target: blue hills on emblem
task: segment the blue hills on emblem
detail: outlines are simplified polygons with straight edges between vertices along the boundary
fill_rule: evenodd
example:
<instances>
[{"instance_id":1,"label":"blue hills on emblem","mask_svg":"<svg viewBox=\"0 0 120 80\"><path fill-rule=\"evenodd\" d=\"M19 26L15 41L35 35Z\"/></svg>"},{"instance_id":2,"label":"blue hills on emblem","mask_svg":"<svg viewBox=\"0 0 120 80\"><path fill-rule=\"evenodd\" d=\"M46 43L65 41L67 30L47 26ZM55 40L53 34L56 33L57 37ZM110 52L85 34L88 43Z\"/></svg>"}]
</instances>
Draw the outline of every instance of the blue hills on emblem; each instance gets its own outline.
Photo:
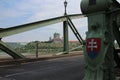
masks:
<instances>
[{"instance_id":1,"label":"blue hills on emblem","mask_svg":"<svg viewBox=\"0 0 120 80\"><path fill-rule=\"evenodd\" d=\"M92 59L96 58L97 57L99 53L98 52L90 51L89 53L88 51L88 56Z\"/></svg>"}]
</instances>

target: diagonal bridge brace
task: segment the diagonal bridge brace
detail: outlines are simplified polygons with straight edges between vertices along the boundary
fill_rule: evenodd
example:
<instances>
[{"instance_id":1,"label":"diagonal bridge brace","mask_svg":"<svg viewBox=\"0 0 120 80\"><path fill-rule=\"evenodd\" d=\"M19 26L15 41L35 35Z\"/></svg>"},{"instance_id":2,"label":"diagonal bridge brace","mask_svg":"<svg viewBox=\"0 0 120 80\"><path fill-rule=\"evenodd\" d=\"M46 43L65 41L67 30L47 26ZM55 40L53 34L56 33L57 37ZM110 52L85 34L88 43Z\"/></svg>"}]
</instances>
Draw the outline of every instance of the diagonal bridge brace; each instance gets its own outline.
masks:
<instances>
[{"instance_id":1,"label":"diagonal bridge brace","mask_svg":"<svg viewBox=\"0 0 120 80\"><path fill-rule=\"evenodd\" d=\"M20 33L27 31L28 31L39 28L50 25L58 23L65 21L67 21L67 20L66 16L62 16L54 18L53 18L41 21L39 21L31 23L20 25L12 27L1 29L0 30L0 38L6 37L9 36ZM6 45L4 42L0 41L0 49L10 55L15 59L26 58L21 54L19 54ZM76 19L86 17L85 15L79 14L75 14L73 15L67 15L72 19Z\"/></svg>"},{"instance_id":2,"label":"diagonal bridge brace","mask_svg":"<svg viewBox=\"0 0 120 80\"><path fill-rule=\"evenodd\" d=\"M16 52L11 48L7 46L9 45L7 45L2 41L0 41L0 49L10 55L15 59L19 59L26 58L21 54Z\"/></svg>"},{"instance_id":3,"label":"diagonal bridge brace","mask_svg":"<svg viewBox=\"0 0 120 80\"><path fill-rule=\"evenodd\" d=\"M69 16L66 16L67 20L68 20L68 24L73 32L80 43L83 44L84 41L76 28Z\"/></svg>"}]
</instances>

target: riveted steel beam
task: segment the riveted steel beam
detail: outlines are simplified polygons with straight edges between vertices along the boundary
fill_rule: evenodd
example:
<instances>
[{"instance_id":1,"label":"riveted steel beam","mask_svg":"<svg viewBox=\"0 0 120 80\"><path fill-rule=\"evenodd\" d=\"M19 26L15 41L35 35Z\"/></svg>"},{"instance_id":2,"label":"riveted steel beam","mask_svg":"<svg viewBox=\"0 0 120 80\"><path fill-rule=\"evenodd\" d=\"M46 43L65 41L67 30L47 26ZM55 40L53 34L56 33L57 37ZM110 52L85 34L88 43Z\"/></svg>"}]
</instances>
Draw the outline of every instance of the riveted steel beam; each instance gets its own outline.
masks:
<instances>
[{"instance_id":1,"label":"riveted steel beam","mask_svg":"<svg viewBox=\"0 0 120 80\"><path fill-rule=\"evenodd\" d=\"M42 27L43 27L57 23L62 22L67 20L66 17L67 16L60 16L62 17L58 17L45 20L31 23L21 25L12 27L6 28L0 30L0 38L5 37L19 33L20 33L31 30L36 29ZM75 14L73 15L67 15L72 19L76 19L86 17L84 15L80 14Z\"/></svg>"}]
</instances>

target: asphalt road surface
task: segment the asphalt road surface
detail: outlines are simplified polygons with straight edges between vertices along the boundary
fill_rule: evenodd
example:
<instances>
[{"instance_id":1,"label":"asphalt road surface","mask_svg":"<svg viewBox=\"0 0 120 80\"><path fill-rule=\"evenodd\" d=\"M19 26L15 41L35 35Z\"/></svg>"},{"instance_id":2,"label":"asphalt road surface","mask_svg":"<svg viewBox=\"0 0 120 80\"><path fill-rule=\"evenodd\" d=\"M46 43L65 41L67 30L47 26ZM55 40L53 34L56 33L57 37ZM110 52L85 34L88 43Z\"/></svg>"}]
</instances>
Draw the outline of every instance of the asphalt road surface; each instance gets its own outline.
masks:
<instances>
[{"instance_id":1,"label":"asphalt road surface","mask_svg":"<svg viewBox=\"0 0 120 80\"><path fill-rule=\"evenodd\" d=\"M75 56L77 57L73 56L75 57L71 57L63 58L55 59L43 61L39 61L35 62L25 63L20 65L16 65L9 67L4 67L0 68L0 77L7 78L5 79L0 78L0 80L82 80L84 76L84 66L85 64L83 56Z\"/></svg>"}]
</instances>

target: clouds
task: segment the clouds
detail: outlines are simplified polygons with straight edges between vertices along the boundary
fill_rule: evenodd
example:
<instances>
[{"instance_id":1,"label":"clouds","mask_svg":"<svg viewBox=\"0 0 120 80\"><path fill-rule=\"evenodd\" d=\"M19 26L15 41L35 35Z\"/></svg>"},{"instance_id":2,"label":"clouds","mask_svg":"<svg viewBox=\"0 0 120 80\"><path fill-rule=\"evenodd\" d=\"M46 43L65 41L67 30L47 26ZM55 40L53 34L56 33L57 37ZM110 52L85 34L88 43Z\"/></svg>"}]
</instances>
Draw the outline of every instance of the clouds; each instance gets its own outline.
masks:
<instances>
[{"instance_id":1,"label":"clouds","mask_svg":"<svg viewBox=\"0 0 120 80\"><path fill-rule=\"evenodd\" d=\"M9 23L4 23L10 20L8 19L14 20L14 22L16 18L19 19L17 18L22 19L22 17L25 21L25 18L23 17L29 16L26 19L26 21L24 23L32 22L40 20L47 19L51 17L59 16L59 15L63 14L61 10L63 9L60 7L61 5L59 5L59 1L62 5L61 1L62 0L57 1L59 0L49 1L51 0L34 0L36 1L32 0L9 0L11 1L7 0L1 0L0 3L0 8L1 12L0 13L1 17L0 18L0 22L3 22L0 27L2 26L6 26L4 27L8 26L5 24L10 24L11 26L16 25L22 24L24 22L21 22L22 20L20 22L16 22L16 24L11 24L11 22ZM59 13L60 11L61 13L61 14ZM55 1L57 2L54 2Z\"/></svg>"},{"instance_id":2,"label":"clouds","mask_svg":"<svg viewBox=\"0 0 120 80\"><path fill-rule=\"evenodd\" d=\"M18 17L24 15L22 14L26 12L21 12L20 14L20 12L17 8L16 4L18 3L14 1L16 0L11 0L11 2L6 0L1 0L0 3L1 6L0 7L1 10L0 15L3 15L0 17L4 17L5 19L9 18Z\"/></svg>"},{"instance_id":3,"label":"clouds","mask_svg":"<svg viewBox=\"0 0 120 80\"><path fill-rule=\"evenodd\" d=\"M2 15L0 19L0 21L4 20L8 21L7 20L10 18L14 20L14 18L24 18L24 16L28 16L28 18L27 18L25 23L28 22L32 22L40 20L47 19L53 17L60 16L64 14L64 3L63 5L64 0L53 0L55 1L47 0L1 0L0 3L0 7L1 11L0 15ZM68 14L75 13L80 13L79 4L80 1L78 0L68 0L68 6L67 8ZM10 24L9 22L8 24ZM4 26L6 26L5 24ZM21 25L21 22L20 23Z\"/></svg>"},{"instance_id":4,"label":"clouds","mask_svg":"<svg viewBox=\"0 0 120 80\"><path fill-rule=\"evenodd\" d=\"M33 14L29 19L29 21L35 21L47 19L59 16L62 16L64 14L63 11L64 7L63 9L63 4L62 0L53 0L55 1L46 0L40 1L40 0L36 3L40 2L39 3L37 7L38 8L40 8L36 11L33 12L37 12ZM36 6L35 3L34 6ZM42 3L41 4L41 2L42 2ZM61 9L61 7L62 7L62 8Z\"/></svg>"},{"instance_id":5,"label":"clouds","mask_svg":"<svg viewBox=\"0 0 120 80\"><path fill-rule=\"evenodd\" d=\"M3 28L4 28L17 25L33 22L42 20L47 19L64 15L64 3L63 5L64 0L0 0L0 10L1 8L0 16L1 14L0 21L0 27ZM49 37L55 32L59 32L60 34L64 33L62 31L63 24L62 23L58 23L60 24L50 25L44 28L40 28L40 29L30 31L9 37L5 38L4 41L19 41L21 39L21 41L30 41L34 39L41 40L48 40ZM71 14L76 13L76 14L80 13L80 0L67 0L68 2L67 10L68 14ZM85 26L86 20L81 20L79 21L74 21L78 29L80 28L81 29L84 31L83 25ZM31 38L27 36L32 35L33 37ZM38 38L38 34L42 36ZM71 39L73 39L72 35L71 37L70 35ZM18 39L19 37L20 39ZM39 33L36 33L37 32ZM44 35L46 36L43 36Z\"/></svg>"}]
</instances>

